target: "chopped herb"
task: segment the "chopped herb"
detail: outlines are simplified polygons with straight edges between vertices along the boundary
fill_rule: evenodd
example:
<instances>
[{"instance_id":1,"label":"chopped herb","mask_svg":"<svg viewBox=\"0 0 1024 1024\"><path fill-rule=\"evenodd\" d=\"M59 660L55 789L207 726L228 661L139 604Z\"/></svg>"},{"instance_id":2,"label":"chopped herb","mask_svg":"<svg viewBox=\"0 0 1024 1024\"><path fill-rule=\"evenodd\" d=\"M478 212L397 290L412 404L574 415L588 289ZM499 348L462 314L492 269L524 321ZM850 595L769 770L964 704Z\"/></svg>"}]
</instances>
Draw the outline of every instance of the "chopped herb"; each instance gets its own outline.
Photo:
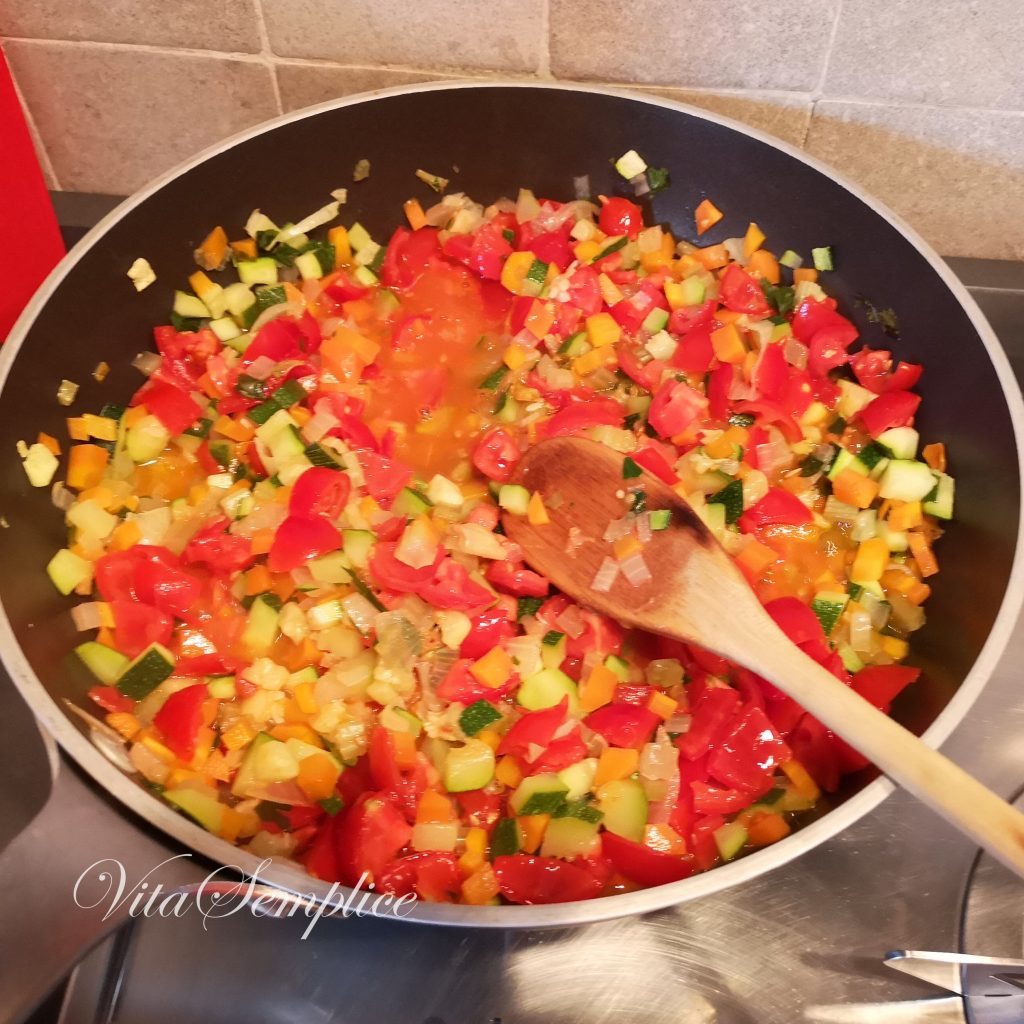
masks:
<instances>
[{"instance_id":1,"label":"chopped herb","mask_svg":"<svg viewBox=\"0 0 1024 1024\"><path fill-rule=\"evenodd\" d=\"M124 406L108 403L103 406L99 413L100 416L114 420L120 420L126 410Z\"/></svg>"},{"instance_id":2,"label":"chopped herb","mask_svg":"<svg viewBox=\"0 0 1024 1024\"><path fill-rule=\"evenodd\" d=\"M879 309L869 299L858 295L855 301L860 305L864 306L869 322L879 325L887 336L895 340L900 339L900 329L897 315L892 308Z\"/></svg>"},{"instance_id":3,"label":"chopped herb","mask_svg":"<svg viewBox=\"0 0 1024 1024\"><path fill-rule=\"evenodd\" d=\"M874 468L882 459L891 459L893 455L892 451L886 446L877 441L872 441L861 450L857 456L858 460L870 470Z\"/></svg>"},{"instance_id":4,"label":"chopped herb","mask_svg":"<svg viewBox=\"0 0 1024 1024\"><path fill-rule=\"evenodd\" d=\"M331 817L335 816L344 808L344 802L339 795L333 794L329 797L318 801L319 806Z\"/></svg>"},{"instance_id":5,"label":"chopped herb","mask_svg":"<svg viewBox=\"0 0 1024 1024\"><path fill-rule=\"evenodd\" d=\"M787 788L780 786L776 786L765 795L759 802L771 805L775 803L784 796L787 794Z\"/></svg>"},{"instance_id":6,"label":"chopped herb","mask_svg":"<svg viewBox=\"0 0 1024 1024\"><path fill-rule=\"evenodd\" d=\"M734 426L749 427L753 426L755 419L754 415L747 413L732 413L728 419L728 423Z\"/></svg>"},{"instance_id":7,"label":"chopped herb","mask_svg":"<svg viewBox=\"0 0 1024 1024\"><path fill-rule=\"evenodd\" d=\"M315 467L327 468L340 470L342 468L332 455L318 443L312 443L305 447L304 453L309 462Z\"/></svg>"},{"instance_id":8,"label":"chopped herb","mask_svg":"<svg viewBox=\"0 0 1024 1024\"><path fill-rule=\"evenodd\" d=\"M551 630L546 633L542 639L542 643L547 646L556 646L563 638L566 634L555 630Z\"/></svg>"},{"instance_id":9,"label":"chopped herb","mask_svg":"<svg viewBox=\"0 0 1024 1024\"><path fill-rule=\"evenodd\" d=\"M184 431L184 434L201 438L205 438L209 435L213 422L211 419L203 417L198 420L191 426Z\"/></svg>"},{"instance_id":10,"label":"chopped herb","mask_svg":"<svg viewBox=\"0 0 1024 1024\"><path fill-rule=\"evenodd\" d=\"M515 232L510 229L503 229L502 234L506 241L510 244L515 244Z\"/></svg>"},{"instance_id":11,"label":"chopped herb","mask_svg":"<svg viewBox=\"0 0 1024 1024\"><path fill-rule=\"evenodd\" d=\"M373 605L377 610L382 612L386 610L384 606L373 592L359 576L355 572L349 571L350 580L356 591Z\"/></svg>"},{"instance_id":12,"label":"chopped herb","mask_svg":"<svg viewBox=\"0 0 1024 1024\"><path fill-rule=\"evenodd\" d=\"M482 381L480 387L487 390L495 390L507 375L509 371L507 366L501 365L493 371L486 377Z\"/></svg>"},{"instance_id":13,"label":"chopped herb","mask_svg":"<svg viewBox=\"0 0 1024 1024\"><path fill-rule=\"evenodd\" d=\"M642 490L638 490L631 493L631 499L630 512L639 515L646 511L647 493Z\"/></svg>"},{"instance_id":14,"label":"chopped herb","mask_svg":"<svg viewBox=\"0 0 1024 1024\"><path fill-rule=\"evenodd\" d=\"M270 251L274 241L279 233L278 229L275 228L271 229L266 229L257 231L255 238L258 248L264 251Z\"/></svg>"},{"instance_id":15,"label":"chopped herb","mask_svg":"<svg viewBox=\"0 0 1024 1024\"><path fill-rule=\"evenodd\" d=\"M801 477L810 477L821 471L823 467L823 461L812 455L808 455L799 463L800 473Z\"/></svg>"},{"instance_id":16,"label":"chopped herb","mask_svg":"<svg viewBox=\"0 0 1024 1024\"><path fill-rule=\"evenodd\" d=\"M459 718L459 723L462 730L467 736L474 736L488 726L501 719L501 713L496 710L492 704L485 699L480 699L464 709Z\"/></svg>"},{"instance_id":17,"label":"chopped herb","mask_svg":"<svg viewBox=\"0 0 1024 1024\"><path fill-rule=\"evenodd\" d=\"M657 432L653 426L651 425L649 421L644 421L644 432L646 436L653 438L657 438L658 436Z\"/></svg>"},{"instance_id":18,"label":"chopped herb","mask_svg":"<svg viewBox=\"0 0 1024 1024\"><path fill-rule=\"evenodd\" d=\"M502 412L508 401L509 397L508 390L501 392L497 398L493 410L493 414L497 415Z\"/></svg>"},{"instance_id":19,"label":"chopped herb","mask_svg":"<svg viewBox=\"0 0 1024 1024\"><path fill-rule=\"evenodd\" d=\"M641 466L636 463L631 457L627 456L623 460L622 475L623 479L630 479L640 477L643 471Z\"/></svg>"},{"instance_id":20,"label":"chopped herb","mask_svg":"<svg viewBox=\"0 0 1024 1024\"><path fill-rule=\"evenodd\" d=\"M517 604L517 619L522 619L525 617L535 615L538 610L544 602L545 598L529 597L519 597Z\"/></svg>"},{"instance_id":21,"label":"chopped herb","mask_svg":"<svg viewBox=\"0 0 1024 1024\"><path fill-rule=\"evenodd\" d=\"M775 326L781 326L789 323L787 317L780 315L776 315L769 317L769 322Z\"/></svg>"},{"instance_id":22,"label":"chopped herb","mask_svg":"<svg viewBox=\"0 0 1024 1024\"><path fill-rule=\"evenodd\" d=\"M795 287L783 285L774 285L761 278L761 287L770 306L776 310L781 317L793 312L795 305Z\"/></svg>"},{"instance_id":23,"label":"chopped herb","mask_svg":"<svg viewBox=\"0 0 1024 1024\"><path fill-rule=\"evenodd\" d=\"M592 259L590 263L595 263L609 256L625 247L628 241L628 236L622 236L611 243L607 246Z\"/></svg>"},{"instance_id":24,"label":"chopped herb","mask_svg":"<svg viewBox=\"0 0 1024 1024\"><path fill-rule=\"evenodd\" d=\"M447 187L450 180L417 168L415 173L417 177L437 193L443 192Z\"/></svg>"},{"instance_id":25,"label":"chopped herb","mask_svg":"<svg viewBox=\"0 0 1024 1024\"><path fill-rule=\"evenodd\" d=\"M380 246L377 251L372 260L368 265L368 269L375 274L379 274L387 255L387 250L385 246Z\"/></svg>"},{"instance_id":26,"label":"chopped herb","mask_svg":"<svg viewBox=\"0 0 1024 1024\"><path fill-rule=\"evenodd\" d=\"M650 194L653 195L667 187L670 183L670 176L667 168L648 167L647 174Z\"/></svg>"},{"instance_id":27,"label":"chopped herb","mask_svg":"<svg viewBox=\"0 0 1024 1024\"><path fill-rule=\"evenodd\" d=\"M266 397L264 384L263 380L258 379L242 373L238 378L236 384L236 391L240 394L248 398L261 401Z\"/></svg>"},{"instance_id":28,"label":"chopped herb","mask_svg":"<svg viewBox=\"0 0 1024 1024\"><path fill-rule=\"evenodd\" d=\"M209 452L212 458L224 469L229 469L234 459L234 457L231 445L225 441L216 441L209 444Z\"/></svg>"},{"instance_id":29,"label":"chopped herb","mask_svg":"<svg viewBox=\"0 0 1024 1024\"><path fill-rule=\"evenodd\" d=\"M730 525L738 521L743 511L743 488L741 480L735 479L720 490L707 499L708 503L721 504L725 506L725 513L726 523Z\"/></svg>"},{"instance_id":30,"label":"chopped herb","mask_svg":"<svg viewBox=\"0 0 1024 1024\"><path fill-rule=\"evenodd\" d=\"M261 821L272 823L284 831L290 831L292 827L291 821L282 805L269 801L261 801L256 805L255 810Z\"/></svg>"}]
</instances>

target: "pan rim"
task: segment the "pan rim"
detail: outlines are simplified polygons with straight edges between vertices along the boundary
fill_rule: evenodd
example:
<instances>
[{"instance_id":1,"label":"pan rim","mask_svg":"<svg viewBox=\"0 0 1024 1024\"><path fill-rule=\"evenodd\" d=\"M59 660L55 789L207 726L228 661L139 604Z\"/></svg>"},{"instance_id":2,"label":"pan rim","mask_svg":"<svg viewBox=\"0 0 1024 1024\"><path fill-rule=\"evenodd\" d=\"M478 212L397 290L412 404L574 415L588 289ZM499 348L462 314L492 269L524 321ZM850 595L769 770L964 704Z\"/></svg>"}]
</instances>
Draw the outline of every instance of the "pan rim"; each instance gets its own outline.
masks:
<instances>
[{"instance_id":1,"label":"pan rim","mask_svg":"<svg viewBox=\"0 0 1024 1024\"><path fill-rule=\"evenodd\" d=\"M624 88L557 82L491 79L469 79L429 82L369 91L324 102L273 118L211 145L155 179L121 203L83 237L45 279L16 322L0 352L0 395L19 350L37 316L74 265L117 223L164 186L210 158L278 127L340 108L389 97L466 89L527 89L587 93L621 98L679 112L722 126L763 143L816 170L863 202L912 244L963 308L992 361L1013 424L1021 496L1014 553L1005 594L987 639L959 688L921 738L930 746L938 748L964 718L992 674L1011 636L1024 600L1024 399L1001 343L966 288L932 247L896 213L825 163L786 142L734 120L680 102ZM432 925L493 928L539 928L578 925L654 911L712 894L753 879L788 862L842 832L880 804L896 787L881 777L817 821L756 854L675 883L589 901L538 906L473 907L419 902L405 920ZM168 807L115 767L74 725L39 680L21 649L0 599L0 658L37 719L79 766L124 805L176 841L214 861L253 875L261 859L211 834ZM260 879L290 893L325 899L330 886L283 863L259 873ZM335 889L334 902L340 904L351 890Z\"/></svg>"}]
</instances>

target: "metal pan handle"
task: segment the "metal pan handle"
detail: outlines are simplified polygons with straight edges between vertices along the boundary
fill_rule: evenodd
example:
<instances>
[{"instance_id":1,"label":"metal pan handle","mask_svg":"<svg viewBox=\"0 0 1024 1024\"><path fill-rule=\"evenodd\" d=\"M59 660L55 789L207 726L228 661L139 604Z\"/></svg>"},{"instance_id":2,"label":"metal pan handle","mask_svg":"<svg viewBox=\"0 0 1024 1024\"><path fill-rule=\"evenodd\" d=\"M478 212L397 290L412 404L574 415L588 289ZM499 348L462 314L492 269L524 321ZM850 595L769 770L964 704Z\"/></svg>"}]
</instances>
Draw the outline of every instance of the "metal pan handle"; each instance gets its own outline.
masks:
<instances>
[{"instance_id":1,"label":"metal pan handle","mask_svg":"<svg viewBox=\"0 0 1024 1024\"><path fill-rule=\"evenodd\" d=\"M49 800L27 826L0 853L0 1021L22 1022L84 954L132 915L131 895L114 905L122 876L126 895L150 872L157 874L166 891L198 882L206 871L190 857L175 858L174 852L87 786L72 767L58 756L53 741L44 735L54 769Z\"/></svg>"}]
</instances>

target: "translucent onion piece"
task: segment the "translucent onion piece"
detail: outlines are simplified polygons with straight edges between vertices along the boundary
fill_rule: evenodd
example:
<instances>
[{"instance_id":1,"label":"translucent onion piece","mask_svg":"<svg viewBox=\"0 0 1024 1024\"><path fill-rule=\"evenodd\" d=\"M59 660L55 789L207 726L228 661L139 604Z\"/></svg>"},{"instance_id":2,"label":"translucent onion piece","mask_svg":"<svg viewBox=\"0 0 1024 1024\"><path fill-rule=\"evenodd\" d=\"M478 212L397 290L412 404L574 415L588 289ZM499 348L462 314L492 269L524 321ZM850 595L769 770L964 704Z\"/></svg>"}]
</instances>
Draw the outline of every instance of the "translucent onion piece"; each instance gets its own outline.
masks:
<instances>
[{"instance_id":1,"label":"translucent onion piece","mask_svg":"<svg viewBox=\"0 0 1024 1024\"><path fill-rule=\"evenodd\" d=\"M850 646L855 652L865 653L870 651L872 644L872 626L869 614L862 609L856 609L849 617Z\"/></svg>"},{"instance_id":2,"label":"translucent onion piece","mask_svg":"<svg viewBox=\"0 0 1024 1024\"><path fill-rule=\"evenodd\" d=\"M808 347L791 335L786 338L783 347L783 353L787 363L801 370L806 368L808 360Z\"/></svg>"},{"instance_id":3,"label":"translucent onion piece","mask_svg":"<svg viewBox=\"0 0 1024 1024\"><path fill-rule=\"evenodd\" d=\"M250 335L255 336L262 327L267 323L283 315L288 315L297 317L301 315L305 309L304 305L296 302L286 302L271 306L264 310L257 318L250 329Z\"/></svg>"},{"instance_id":4,"label":"translucent onion piece","mask_svg":"<svg viewBox=\"0 0 1024 1024\"><path fill-rule=\"evenodd\" d=\"M261 381L266 380L273 373L276 366L276 362L268 356L259 356L249 365L245 372L248 376Z\"/></svg>"},{"instance_id":5,"label":"translucent onion piece","mask_svg":"<svg viewBox=\"0 0 1024 1024\"><path fill-rule=\"evenodd\" d=\"M63 511L67 511L74 503L76 499L75 494L71 491L67 489L62 481L55 481L51 489L51 499L54 506Z\"/></svg>"},{"instance_id":6,"label":"translucent onion piece","mask_svg":"<svg viewBox=\"0 0 1024 1024\"><path fill-rule=\"evenodd\" d=\"M635 587L651 581L652 575L645 561L641 552L636 552L620 563L619 567L629 583Z\"/></svg>"},{"instance_id":7,"label":"translucent onion piece","mask_svg":"<svg viewBox=\"0 0 1024 1024\"><path fill-rule=\"evenodd\" d=\"M574 192L577 199L587 199L591 194L591 187L589 174L573 178Z\"/></svg>"},{"instance_id":8,"label":"translucent onion piece","mask_svg":"<svg viewBox=\"0 0 1024 1024\"><path fill-rule=\"evenodd\" d=\"M619 563L610 557L606 557L599 567L591 585L594 590L600 593L607 593L611 588L619 572Z\"/></svg>"},{"instance_id":9,"label":"translucent onion piece","mask_svg":"<svg viewBox=\"0 0 1024 1024\"><path fill-rule=\"evenodd\" d=\"M151 376L159 367L161 363L161 355L151 352L144 352L136 355L130 364L145 376Z\"/></svg>"},{"instance_id":10,"label":"translucent onion piece","mask_svg":"<svg viewBox=\"0 0 1024 1024\"><path fill-rule=\"evenodd\" d=\"M559 615L556 621L562 632L575 639L581 636L585 631L586 625L583 619L581 610L578 605L571 604Z\"/></svg>"},{"instance_id":11,"label":"translucent onion piece","mask_svg":"<svg viewBox=\"0 0 1024 1024\"><path fill-rule=\"evenodd\" d=\"M102 620L101 604L97 602L87 602L72 607L71 616L76 628L80 631L99 628L103 625Z\"/></svg>"},{"instance_id":12,"label":"translucent onion piece","mask_svg":"<svg viewBox=\"0 0 1024 1024\"><path fill-rule=\"evenodd\" d=\"M362 633L368 633L373 626L375 620L379 614L377 610L368 599L359 594L355 593L347 595L341 599L341 603L353 624Z\"/></svg>"}]
</instances>

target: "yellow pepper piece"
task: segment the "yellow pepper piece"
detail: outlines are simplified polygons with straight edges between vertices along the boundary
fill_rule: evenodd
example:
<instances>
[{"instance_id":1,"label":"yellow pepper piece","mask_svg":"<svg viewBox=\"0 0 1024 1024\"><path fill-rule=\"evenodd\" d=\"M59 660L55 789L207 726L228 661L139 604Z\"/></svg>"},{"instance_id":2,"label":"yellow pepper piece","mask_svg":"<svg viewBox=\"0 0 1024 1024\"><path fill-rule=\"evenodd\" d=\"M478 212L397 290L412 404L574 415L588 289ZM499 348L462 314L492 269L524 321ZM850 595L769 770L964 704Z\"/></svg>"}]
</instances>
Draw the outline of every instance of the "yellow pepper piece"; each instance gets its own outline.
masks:
<instances>
[{"instance_id":1,"label":"yellow pepper piece","mask_svg":"<svg viewBox=\"0 0 1024 1024\"><path fill-rule=\"evenodd\" d=\"M756 223L751 222L745 234L743 244L744 258L748 259L759 249L766 239L766 235L761 230Z\"/></svg>"},{"instance_id":2,"label":"yellow pepper piece","mask_svg":"<svg viewBox=\"0 0 1024 1024\"><path fill-rule=\"evenodd\" d=\"M599 286L602 298L606 305L612 306L619 302L624 298L623 294L616 284L605 273L599 274Z\"/></svg>"},{"instance_id":3,"label":"yellow pepper piece","mask_svg":"<svg viewBox=\"0 0 1024 1024\"><path fill-rule=\"evenodd\" d=\"M906 531L921 526L923 522L922 506L920 501L906 503L897 508L891 510L887 520L888 527L895 531Z\"/></svg>"},{"instance_id":4,"label":"yellow pepper piece","mask_svg":"<svg viewBox=\"0 0 1024 1024\"><path fill-rule=\"evenodd\" d=\"M539 290L534 291L528 286L533 284L527 280L527 275L534 263L536 258L532 252L524 251L517 251L510 255L503 266L501 276L501 283L507 290L517 295L536 294Z\"/></svg>"},{"instance_id":5,"label":"yellow pepper piece","mask_svg":"<svg viewBox=\"0 0 1024 1024\"><path fill-rule=\"evenodd\" d=\"M880 645L883 651L896 661L903 660L909 652L909 645L907 641L900 638L882 635L880 639Z\"/></svg>"},{"instance_id":6,"label":"yellow pepper piece","mask_svg":"<svg viewBox=\"0 0 1024 1024\"><path fill-rule=\"evenodd\" d=\"M527 509L527 517L530 525L548 525L551 521L540 493L535 491L531 497Z\"/></svg>"},{"instance_id":7,"label":"yellow pepper piece","mask_svg":"<svg viewBox=\"0 0 1024 1024\"><path fill-rule=\"evenodd\" d=\"M619 679L611 670L600 664L594 667L581 686L580 695L580 707L585 712L590 712L611 702Z\"/></svg>"},{"instance_id":8,"label":"yellow pepper piece","mask_svg":"<svg viewBox=\"0 0 1024 1024\"><path fill-rule=\"evenodd\" d=\"M335 248L335 269L351 261L352 255L347 228L339 225L328 230L328 242Z\"/></svg>"},{"instance_id":9,"label":"yellow pepper piece","mask_svg":"<svg viewBox=\"0 0 1024 1024\"><path fill-rule=\"evenodd\" d=\"M800 795L810 800L817 800L820 795L820 789L814 780L800 762L793 760L782 763L781 768L798 793Z\"/></svg>"},{"instance_id":10,"label":"yellow pepper piece","mask_svg":"<svg viewBox=\"0 0 1024 1024\"><path fill-rule=\"evenodd\" d=\"M513 344L507 347L503 354L503 361L508 368L513 371L517 370L523 366L527 360L527 352L521 345Z\"/></svg>"},{"instance_id":11,"label":"yellow pepper piece","mask_svg":"<svg viewBox=\"0 0 1024 1024\"><path fill-rule=\"evenodd\" d=\"M511 755L505 755L497 764L495 771L495 778L503 785L511 789L518 787L523 777L521 768L516 758Z\"/></svg>"},{"instance_id":12,"label":"yellow pepper piece","mask_svg":"<svg viewBox=\"0 0 1024 1024\"><path fill-rule=\"evenodd\" d=\"M469 666L469 671L480 683L491 688L496 688L502 686L512 674L514 667L512 660L504 648L494 647L479 659Z\"/></svg>"},{"instance_id":13,"label":"yellow pepper piece","mask_svg":"<svg viewBox=\"0 0 1024 1024\"><path fill-rule=\"evenodd\" d=\"M711 333L711 339L714 352L719 360L726 363L738 363L744 359L747 351L739 330L734 323L729 322Z\"/></svg>"},{"instance_id":14,"label":"yellow pepper piece","mask_svg":"<svg viewBox=\"0 0 1024 1024\"><path fill-rule=\"evenodd\" d=\"M332 796L340 771L334 759L325 753L303 757L300 762L296 783L306 796L312 800L323 800Z\"/></svg>"},{"instance_id":15,"label":"yellow pepper piece","mask_svg":"<svg viewBox=\"0 0 1024 1024\"><path fill-rule=\"evenodd\" d=\"M310 681L306 681L295 687L294 696L297 705L300 712L307 715L311 715L316 714L319 710L319 706L315 698L315 684Z\"/></svg>"},{"instance_id":16,"label":"yellow pepper piece","mask_svg":"<svg viewBox=\"0 0 1024 1024\"><path fill-rule=\"evenodd\" d=\"M624 561L634 554L642 551L643 546L636 536L630 534L615 541L613 545L613 552L616 560L620 562Z\"/></svg>"},{"instance_id":17,"label":"yellow pepper piece","mask_svg":"<svg viewBox=\"0 0 1024 1024\"><path fill-rule=\"evenodd\" d=\"M624 779L636 772L639 762L639 753L637 749L609 747L601 752L593 784L594 789L608 782Z\"/></svg>"},{"instance_id":18,"label":"yellow pepper piece","mask_svg":"<svg viewBox=\"0 0 1024 1024\"><path fill-rule=\"evenodd\" d=\"M258 733L251 722L246 716L238 720L221 734L221 743L229 750L239 750L249 745Z\"/></svg>"},{"instance_id":19,"label":"yellow pepper piece","mask_svg":"<svg viewBox=\"0 0 1024 1024\"><path fill-rule=\"evenodd\" d=\"M550 818L550 814L537 814L539 815L521 816L516 819L519 829L521 850L526 853L533 854L539 849Z\"/></svg>"},{"instance_id":20,"label":"yellow pepper piece","mask_svg":"<svg viewBox=\"0 0 1024 1024\"><path fill-rule=\"evenodd\" d=\"M678 702L664 693L660 692L656 692L652 694L647 703L648 708L665 721L672 717L678 707Z\"/></svg>"},{"instance_id":21,"label":"yellow pepper piece","mask_svg":"<svg viewBox=\"0 0 1024 1024\"><path fill-rule=\"evenodd\" d=\"M581 263L588 263L602 251L602 244L595 240L588 240L579 243L575 246L573 252L577 259Z\"/></svg>"},{"instance_id":22,"label":"yellow pepper piece","mask_svg":"<svg viewBox=\"0 0 1024 1024\"><path fill-rule=\"evenodd\" d=\"M620 326L608 312L602 312L587 317L585 322L589 342L595 349L614 344L619 341L622 331Z\"/></svg>"},{"instance_id":23,"label":"yellow pepper piece","mask_svg":"<svg viewBox=\"0 0 1024 1024\"><path fill-rule=\"evenodd\" d=\"M458 861L460 869L467 875L471 875L486 865L487 833L485 829L477 827L472 827L466 832L464 851Z\"/></svg>"},{"instance_id":24,"label":"yellow pepper piece","mask_svg":"<svg viewBox=\"0 0 1024 1024\"><path fill-rule=\"evenodd\" d=\"M572 367L574 373L581 378L585 377L604 367L617 365L617 356L612 348L595 348L573 360Z\"/></svg>"},{"instance_id":25,"label":"yellow pepper piece","mask_svg":"<svg viewBox=\"0 0 1024 1024\"><path fill-rule=\"evenodd\" d=\"M880 538L871 538L860 543L851 569L851 578L856 581L870 582L879 580L889 560L889 549L885 541Z\"/></svg>"}]
</instances>

